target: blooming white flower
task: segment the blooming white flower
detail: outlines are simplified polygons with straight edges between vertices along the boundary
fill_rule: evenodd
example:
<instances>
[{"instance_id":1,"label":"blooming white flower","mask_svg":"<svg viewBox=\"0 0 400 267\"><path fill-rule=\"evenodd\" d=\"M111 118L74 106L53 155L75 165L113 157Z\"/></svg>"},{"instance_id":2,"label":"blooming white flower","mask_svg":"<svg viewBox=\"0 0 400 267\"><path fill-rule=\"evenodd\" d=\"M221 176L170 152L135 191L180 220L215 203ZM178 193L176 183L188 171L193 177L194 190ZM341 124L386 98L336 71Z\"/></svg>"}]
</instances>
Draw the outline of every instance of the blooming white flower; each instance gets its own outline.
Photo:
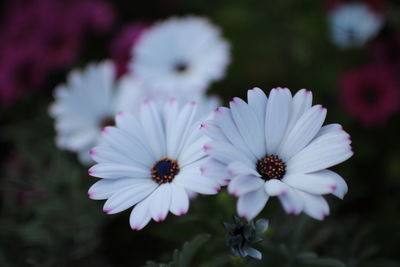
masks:
<instances>
[{"instance_id":1,"label":"blooming white flower","mask_svg":"<svg viewBox=\"0 0 400 267\"><path fill-rule=\"evenodd\" d=\"M182 94L187 95L191 95L205 91L211 82L219 79L223 77L225 72L226 67L230 60L229 49L229 44L221 38L220 31L205 18L195 17L188 17L178 18L174 17L162 22L156 24L145 32L143 34L133 49L133 60L130 65L131 71L151 89L157 94L165 94L169 97Z\"/></svg>"},{"instance_id":2,"label":"blooming white flower","mask_svg":"<svg viewBox=\"0 0 400 267\"><path fill-rule=\"evenodd\" d=\"M347 191L347 186L344 180L336 173L326 169L347 159L352 156L351 142L348 134L337 124L331 124L321 127L326 117L326 109L319 105L312 106L312 93L304 89L292 97L291 92L287 89L278 88L272 90L268 99L262 90L255 88L248 91L248 104L239 98L234 98L230 103L230 109L222 107L216 110L213 119L202 124L201 130L213 140L205 145L205 151L211 156L211 160L202 166L203 175L217 180L222 184L228 184L228 191L239 198L237 205L238 214L250 220L260 213L270 196L277 196L286 212L292 214L298 214L303 211L310 216L317 219L322 219L329 214L329 207L326 201L321 195L330 193L342 199Z\"/></svg>"},{"instance_id":3,"label":"blooming white flower","mask_svg":"<svg viewBox=\"0 0 400 267\"><path fill-rule=\"evenodd\" d=\"M216 180L201 175L200 165L204 162L206 155L202 148L208 139L199 129L200 121L195 119L199 111L196 102L190 102L181 107L175 99L168 100L163 109L157 108L153 102L145 100L137 117L128 113L118 113L116 117L116 127L107 127L102 131L105 144L94 148L91 152L92 158L98 163L89 169L89 174L96 177L103 178L94 184L89 190L89 197L93 199L106 199L103 210L110 215L127 209L135 205L130 216L130 224L133 230L141 230L150 220L161 221L165 219L169 211L178 216L187 213L189 206L189 192L195 192L203 194L215 194L220 191L220 186Z\"/></svg>"},{"instance_id":4,"label":"blooming white flower","mask_svg":"<svg viewBox=\"0 0 400 267\"><path fill-rule=\"evenodd\" d=\"M336 45L342 48L347 48L355 46L361 46L376 35L381 28L384 21L383 16L373 11L366 3L360 2L353 2L351 3L344 3L334 9L329 15L329 20L331 32L331 39Z\"/></svg>"},{"instance_id":5,"label":"blooming white flower","mask_svg":"<svg viewBox=\"0 0 400 267\"><path fill-rule=\"evenodd\" d=\"M113 118L115 114L120 111L132 110L137 109L146 96L145 91L140 82L128 76L123 77L120 81L116 82L114 66L111 62L103 62L98 64L91 64L81 71L72 71L68 77L66 85L59 85L55 91L55 101L50 108L50 113L55 119L55 126L57 134L56 141L58 147L78 153L80 161L86 164L91 162L89 154L89 150L99 141L100 135L100 131L105 125L114 124Z\"/></svg>"}]
</instances>

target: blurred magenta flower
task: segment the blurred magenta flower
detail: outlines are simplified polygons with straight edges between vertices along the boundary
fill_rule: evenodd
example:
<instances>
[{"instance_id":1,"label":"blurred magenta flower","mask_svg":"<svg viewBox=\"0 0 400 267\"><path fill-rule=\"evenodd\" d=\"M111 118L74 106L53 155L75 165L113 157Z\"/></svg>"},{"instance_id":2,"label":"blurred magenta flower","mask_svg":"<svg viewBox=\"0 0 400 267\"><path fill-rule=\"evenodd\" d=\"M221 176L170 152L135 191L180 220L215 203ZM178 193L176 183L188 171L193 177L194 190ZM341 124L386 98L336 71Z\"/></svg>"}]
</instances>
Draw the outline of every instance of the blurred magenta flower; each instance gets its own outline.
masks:
<instances>
[{"instance_id":1,"label":"blurred magenta flower","mask_svg":"<svg viewBox=\"0 0 400 267\"><path fill-rule=\"evenodd\" d=\"M41 52L34 43L27 43L23 48L21 45L15 46L7 45L0 45L0 103L6 106L10 106L17 98L22 96L26 90L30 90L36 88L43 83L45 77L46 69L45 65L41 63L42 54ZM0 42L2 42L1 38Z\"/></svg>"},{"instance_id":2,"label":"blurred magenta flower","mask_svg":"<svg viewBox=\"0 0 400 267\"><path fill-rule=\"evenodd\" d=\"M56 1L50 0L35 0L25 1L19 0L13 1L9 0L4 6L5 10L4 15L0 28L2 35L0 39L1 60L0 65L1 74L0 81L0 103L7 106L11 104L27 90L36 89L42 86L47 74L51 71L65 68L73 63L77 57L85 34L91 32L102 33L112 28L114 17L113 11L106 1L98 0L60 0Z\"/></svg>"},{"instance_id":3,"label":"blurred magenta flower","mask_svg":"<svg viewBox=\"0 0 400 267\"><path fill-rule=\"evenodd\" d=\"M351 70L343 74L340 80L340 84L341 90L340 95L342 103L349 113L351 115L358 120L365 126L381 125L385 124L390 116L398 110L399 106L399 85L395 79L393 72L387 65L373 65L371 64Z\"/></svg>"},{"instance_id":4,"label":"blurred magenta flower","mask_svg":"<svg viewBox=\"0 0 400 267\"><path fill-rule=\"evenodd\" d=\"M400 73L400 32L389 27L385 27L381 32L377 38L371 43L369 50L369 60L375 64L384 64L390 66L395 72Z\"/></svg>"},{"instance_id":5,"label":"blurred magenta flower","mask_svg":"<svg viewBox=\"0 0 400 267\"><path fill-rule=\"evenodd\" d=\"M111 45L111 56L114 61L116 65L117 71L118 78L127 72L127 67L128 63L131 59L132 55L132 49L133 47L139 39L141 35L144 31L146 29L147 25L143 23L134 23L124 27L117 35L113 41Z\"/></svg>"}]
</instances>

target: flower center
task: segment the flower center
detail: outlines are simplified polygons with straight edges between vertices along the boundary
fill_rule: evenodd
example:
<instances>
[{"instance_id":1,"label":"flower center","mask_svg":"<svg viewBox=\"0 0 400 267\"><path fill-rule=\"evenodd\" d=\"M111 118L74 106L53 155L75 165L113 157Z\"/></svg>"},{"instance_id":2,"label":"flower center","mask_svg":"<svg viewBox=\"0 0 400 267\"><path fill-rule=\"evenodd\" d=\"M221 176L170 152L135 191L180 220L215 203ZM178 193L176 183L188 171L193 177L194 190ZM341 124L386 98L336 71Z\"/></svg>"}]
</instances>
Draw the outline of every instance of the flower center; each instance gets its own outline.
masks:
<instances>
[{"instance_id":1,"label":"flower center","mask_svg":"<svg viewBox=\"0 0 400 267\"><path fill-rule=\"evenodd\" d=\"M111 117L105 117L100 123L100 127L103 128L109 126L114 126L115 124L115 122L113 118Z\"/></svg>"},{"instance_id":2,"label":"flower center","mask_svg":"<svg viewBox=\"0 0 400 267\"><path fill-rule=\"evenodd\" d=\"M159 184L167 183L171 182L174 178L179 172L180 170L178 164L176 160L172 160L168 158L164 158L158 161L153 165L151 173L152 175L152 179L158 183Z\"/></svg>"},{"instance_id":3,"label":"flower center","mask_svg":"<svg viewBox=\"0 0 400 267\"><path fill-rule=\"evenodd\" d=\"M182 62L178 63L177 63L174 68L177 73L183 73L187 71L188 69L188 65Z\"/></svg>"},{"instance_id":4,"label":"flower center","mask_svg":"<svg viewBox=\"0 0 400 267\"><path fill-rule=\"evenodd\" d=\"M257 170L264 180L277 179L282 179L286 171L286 167L285 164L278 156L274 155L268 155L260 159L257 163Z\"/></svg>"},{"instance_id":5,"label":"flower center","mask_svg":"<svg viewBox=\"0 0 400 267\"><path fill-rule=\"evenodd\" d=\"M362 88L361 95L362 100L367 104L371 105L377 103L380 96L380 95L377 89L369 86Z\"/></svg>"}]
</instances>

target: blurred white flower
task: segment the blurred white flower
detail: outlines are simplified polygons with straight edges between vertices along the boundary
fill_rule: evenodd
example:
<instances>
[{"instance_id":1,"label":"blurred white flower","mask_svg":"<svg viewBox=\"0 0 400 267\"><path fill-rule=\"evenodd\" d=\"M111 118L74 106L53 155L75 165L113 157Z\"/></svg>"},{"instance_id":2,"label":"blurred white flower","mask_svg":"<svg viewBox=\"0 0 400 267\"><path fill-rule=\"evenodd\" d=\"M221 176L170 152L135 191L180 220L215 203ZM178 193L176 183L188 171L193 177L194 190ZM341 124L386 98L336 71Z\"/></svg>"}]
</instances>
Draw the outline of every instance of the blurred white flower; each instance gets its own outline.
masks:
<instances>
[{"instance_id":1,"label":"blurred white flower","mask_svg":"<svg viewBox=\"0 0 400 267\"><path fill-rule=\"evenodd\" d=\"M360 2L352 2L350 3L344 3L333 9L329 15L329 19L331 35L331 39L338 47L343 48L358 47L364 45L366 42L374 37L382 27L384 21L383 16L373 11L366 3Z\"/></svg>"},{"instance_id":2,"label":"blurred white flower","mask_svg":"<svg viewBox=\"0 0 400 267\"><path fill-rule=\"evenodd\" d=\"M214 118L202 124L201 129L212 141L206 144L204 148L211 158L201 169L204 176L216 179L223 185L229 183L228 191L239 198L237 206L238 215L250 220L260 213L270 196L277 196L286 212L290 214L298 214L302 211L316 219L322 219L329 214L329 205L321 195L330 193L342 199L347 191L347 184L338 174L326 169L332 166L344 161L353 155L348 134L337 124L331 124L321 127L326 117L326 109L319 105L312 106L312 93L304 89L292 97L291 92L287 89L276 88L272 90L268 99L262 90L257 88L248 91L248 104L239 98L234 98L230 103L230 108L218 108L214 113Z\"/></svg>"},{"instance_id":3,"label":"blurred white flower","mask_svg":"<svg viewBox=\"0 0 400 267\"><path fill-rule=\"evenodd\" d=\"M138 108L146 96L145 91L141 83L128 76L123 77L119 82L116 81L114 66L111 62L103 62L98 64L91 64L81 71L73 71L69 74L66 84L58 86L55 92L55 101L50 108L50 115L55 119L56 137L56 143L59 148L69 150L78 153L80 161L85 164L92 162L89 155L90 149L98 143L100 136L100 130L105 126L114 124L114 115L120 111L133 111Z\"/></svg>"},{"instance_id":4,"label":"blurred white flower","mask_svg":"<svg viewBox=\"0 0 400 267\"><path fill-rule=\"evenodd\" d=\"M205 18L195 17L174 18L176 17L157 23L149 29L145 31L133 49L133 60L130 65L130 70L152 90L157 95L162 94L172 98L178 95L191 96L204 92L212 81L220 79L224 76L226 67L230 60L229 44L222 39L220 31Z\"/></svg>"},{"instance_id":5,"label":"blurred white flower","mask_svg":"<svg viewBox=\"0 0 400 267\"><path fill-rule=\"evenodd\" d=\"M102 179L94 184L89 190L89 197L93 199L107 199L102 210L109 214L118 213L135 205L130 216L130 224L133 230L139 230L148 224L151 218L158 222L165 219L169 211L178 216L187 213L189 206L189 191L204 194L215 194L219 192L220 186L216 180L201 175L199 167L206 157L203 147L208 138L203 135L199 129L200 123L197 113L203 113L195 102L190 102L182 106L174 99L167 101L162 109L156 107L155 103L146 100L143 104L138 116L120 112L116 117L116 127L107 127L103 130L103 134L105 143L91 150L92 158L98 163L89 169L89 174Z\"/></svg>"}]
</instances>

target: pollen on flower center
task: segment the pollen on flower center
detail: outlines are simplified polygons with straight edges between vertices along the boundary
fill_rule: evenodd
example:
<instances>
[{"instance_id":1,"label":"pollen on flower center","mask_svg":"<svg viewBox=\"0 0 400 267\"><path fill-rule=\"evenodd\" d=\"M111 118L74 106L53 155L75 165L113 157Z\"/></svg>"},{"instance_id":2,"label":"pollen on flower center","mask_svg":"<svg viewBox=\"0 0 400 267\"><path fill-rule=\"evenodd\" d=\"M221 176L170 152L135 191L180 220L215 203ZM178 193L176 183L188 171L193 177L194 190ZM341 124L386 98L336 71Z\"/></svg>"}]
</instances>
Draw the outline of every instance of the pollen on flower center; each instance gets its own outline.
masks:
<instances>
[{"instance_id":1,"label":"pollen on flower center","mask_svg":"<svg viewBox=\"0 0 400 267\"><path fill-rule=\"evenodd\" d=\"M260 159L257 163L257 170L264 180L277 179L282 179L286 171L286 167L285 164L278 156L274 155L268 155Z\"/></svg>"},{"instance_id":2,"label":"pollen on flower center","mask_svg":"<svg viewBox=\"0 0 400 267\"><path fill-rule=\"evenodd\" d=\"M176 69L174 70L178 73L183 73L187 71L188 69L188 65L182 62L178 63L177 63L174 68Z\"/></svg>"},{"instance_id":3,"label":"pollen on flower center","mask_svg":"<svg viewBox=\"0 0 400 267\"><path fill-rule=\"evenodd\" d=\"M171 182L174 178L179 172L180 170L178 164L176 160L172 160L168 158L163 158L154 164L151 171L152 179L158 183L159 184L167 183Z\"/></svg>"}]
</instances>

